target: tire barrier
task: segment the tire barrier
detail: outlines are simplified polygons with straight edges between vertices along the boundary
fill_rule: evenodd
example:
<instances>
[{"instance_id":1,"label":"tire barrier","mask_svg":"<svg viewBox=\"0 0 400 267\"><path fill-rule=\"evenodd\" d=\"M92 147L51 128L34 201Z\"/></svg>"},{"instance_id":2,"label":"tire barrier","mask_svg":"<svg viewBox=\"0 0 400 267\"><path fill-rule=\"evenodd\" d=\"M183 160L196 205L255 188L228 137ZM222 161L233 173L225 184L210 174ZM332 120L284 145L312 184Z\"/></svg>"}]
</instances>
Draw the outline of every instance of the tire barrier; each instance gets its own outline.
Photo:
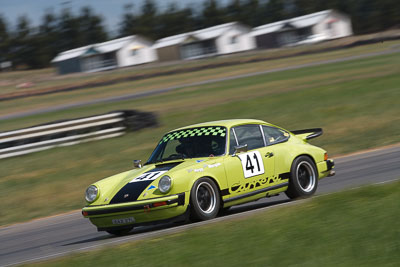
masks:
<instances>
[{"instance_id":1,"label":"tire barrier","mask_svg":"<svg viewBox=\"0 0 400 267\"><path fill-rule=\"evenodd\" d=\"M18 156L31 153L45 150L56 147L67 146L78 144L86 142L100 140L120 136L127 132L136 131L144 128L157 126L158 124L155 114L148 112L144 112L133 110L121 110L99 115L74 119L57 121L22 129L4 132L0 132L0 159Z\"/></svg>"}]
</instances>

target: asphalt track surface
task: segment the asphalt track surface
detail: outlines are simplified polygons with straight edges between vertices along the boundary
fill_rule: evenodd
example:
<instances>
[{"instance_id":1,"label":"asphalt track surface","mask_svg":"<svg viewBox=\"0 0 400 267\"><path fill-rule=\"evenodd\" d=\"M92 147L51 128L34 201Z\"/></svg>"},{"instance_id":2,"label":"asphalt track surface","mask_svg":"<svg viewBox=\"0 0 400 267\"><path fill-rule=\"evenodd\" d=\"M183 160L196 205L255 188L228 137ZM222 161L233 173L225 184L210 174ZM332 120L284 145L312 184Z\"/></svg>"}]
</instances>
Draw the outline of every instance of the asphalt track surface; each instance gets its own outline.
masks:
<instances>
[{"instance_id":1,"label":"asphalt track surface","mask_svg":"<svg viewBox=\"0 0 400 267\"><path fill-rule=\"evenodd\" d=\"M289 201L283 193L279 197L267 198L232 208L227 215L209 221L189 224L167 224L155 226L137 227L130 235L123 237L114 237L104 232L97 232L96 228L86 219L81 216L80 211L75 211L70 213L0 228L0 266L9 266L40 261L67 255L73 252L85 251L109 245L120 244L126 242L165 235L206 224L211 224L237 217L244 217L257 212L267 212L271 208L278 208L283 205L301 205L301 201ZM322 195L359 187L363 185L385 183L400 179L400 144L387 148L374 150L363 153L349 155L335 159L336 165L336 176L326 178L320 181L316 195Z\"/></svg>"},{"instance_id":2,"label":"asphalt track surface","mask_svg":"<svg viewBox=\"0 0 400 267\"><path fill-rule=\"evenodd\" d=\"M0 121L3 120L19 118L34 115L80 107L95 104L116 102L142 98L162 94L187 87L197 86L219 82L228 81L243 78L289 70L294 70L303 68L323 65L327 64L336 63L371 57L396 53L400 53L400 49L392 49L384 51L359 55L328 60L319 61L315 62L297 65L269 70L238 75L225 77L224 78L210 79L202 81L163 88L155 89L154 90L123 95L78 102L46 108L45 108L2 115L0 113Z\"/></svg>"}]
</instances>

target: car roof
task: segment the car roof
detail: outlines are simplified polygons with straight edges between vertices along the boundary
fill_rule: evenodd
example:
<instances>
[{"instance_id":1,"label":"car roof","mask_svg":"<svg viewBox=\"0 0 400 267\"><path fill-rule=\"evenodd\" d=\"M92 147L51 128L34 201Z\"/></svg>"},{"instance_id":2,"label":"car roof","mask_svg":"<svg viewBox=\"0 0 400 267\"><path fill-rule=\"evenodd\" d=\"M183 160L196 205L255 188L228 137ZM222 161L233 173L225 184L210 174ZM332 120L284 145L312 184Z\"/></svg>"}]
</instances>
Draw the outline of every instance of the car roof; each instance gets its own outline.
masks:
<instances>
[{"instance_id":1,"label":"car roof","mask_svg":"<svg viewBox=\"0 0 400 267\"><path fill-rule=\"evenodd\" d=\"M220 120L207 122L195 124L187 126L172 130L171 132L184 129L191 128L203 127L212 126L223 126L227 128L228 128L239 125L248 124L261 124L274 126L271 124L261 120L249 119L231 119L229 120Z\"/></svg>"}]
</instances>

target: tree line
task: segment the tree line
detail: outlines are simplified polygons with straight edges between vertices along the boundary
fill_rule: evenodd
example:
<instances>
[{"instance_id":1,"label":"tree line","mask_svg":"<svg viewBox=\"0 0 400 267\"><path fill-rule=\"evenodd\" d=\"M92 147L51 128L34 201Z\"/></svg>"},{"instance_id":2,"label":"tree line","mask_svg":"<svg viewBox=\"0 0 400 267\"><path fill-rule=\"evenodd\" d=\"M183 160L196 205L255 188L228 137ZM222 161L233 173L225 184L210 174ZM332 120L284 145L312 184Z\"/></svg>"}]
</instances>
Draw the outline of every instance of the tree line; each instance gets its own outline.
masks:
<instances>
[{"instance_id":1,"label":"tree line","mask_svg":"<svg viewBox=\"0 0 400 267\"><path fill-rule=\"evenodd\" d=\"M57 14L51 10L46 10L41 19L40 25L33 27L28 17L24 15L17 18L15 29L11 30L6 20L0 15L0 61L11 61L14 68L41 68L49 66L51 60L60 52L79 47L108 40L112 37L121 37L136 34L140 34L154 40L165 37L233 21L239 21L252 27L328 9L334 9L347 14L351 17L354 31L357 34L369 33L400 26L400 1L396 0L248 0L230 0L226 5L222 5L216 0L205 0L199 11L193 7L180 8L177 3L172 3L165 9L159 10L154 0L146 0L136 13L133 4L124 5L120 22L116 34L110 35L107 30L102 16L94 13L90 7L83 7L76 15L68 8L64 8Z\"/></svg>"}]
</instances>

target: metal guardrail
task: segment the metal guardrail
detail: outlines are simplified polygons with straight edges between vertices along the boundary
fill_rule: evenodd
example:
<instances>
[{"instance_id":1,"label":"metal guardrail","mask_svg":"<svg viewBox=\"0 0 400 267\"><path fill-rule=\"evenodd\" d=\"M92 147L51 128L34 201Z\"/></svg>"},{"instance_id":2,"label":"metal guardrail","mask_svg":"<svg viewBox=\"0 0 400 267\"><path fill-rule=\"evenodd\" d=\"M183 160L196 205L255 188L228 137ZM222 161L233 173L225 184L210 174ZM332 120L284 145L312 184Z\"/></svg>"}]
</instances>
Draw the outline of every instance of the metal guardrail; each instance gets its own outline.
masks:
<instances>
[{"instance_id":1,"label":"metal guardrail","mask_svg":"<svg viewBox=\"0 0 400 267\"><path fill-rule=\"evenodd\" d=\"M124 134L128 131L134 131L140 129L157 125L157 121L155 115L151 113L132 110L124 110L88 117L62 121L54 122L22 129L4 132L0 132L0 159L18 156L61 146L68 146L98 140L120 136Z\"/></svg>"}]
</instances>

